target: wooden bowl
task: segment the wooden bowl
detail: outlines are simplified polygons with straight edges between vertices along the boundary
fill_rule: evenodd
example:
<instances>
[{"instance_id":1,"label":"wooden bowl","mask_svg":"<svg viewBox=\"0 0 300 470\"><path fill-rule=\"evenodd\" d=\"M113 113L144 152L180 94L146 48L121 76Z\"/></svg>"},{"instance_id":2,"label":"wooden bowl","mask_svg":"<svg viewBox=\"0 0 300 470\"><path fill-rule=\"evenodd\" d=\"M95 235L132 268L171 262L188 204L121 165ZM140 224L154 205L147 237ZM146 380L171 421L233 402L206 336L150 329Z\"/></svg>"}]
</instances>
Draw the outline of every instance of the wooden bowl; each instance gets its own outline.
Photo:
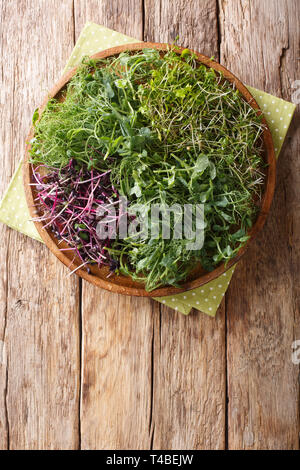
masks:
<instances>
[{"instance_id":1,"label":"wooden bowl","mask_svg":"<svg viewBox=\"0 0 300 470\"><path fill-rule=\"evenodd\" d=\"M255 223L249 233L250 238L234 258L229 261L225 267L223 263L211 272L206 272L201 268L194 271L187 280L178 288L171 286L162 287L149 292L145 290L143 283L134 282L131 278L121 275L112 275L107 278L109 271L107 267L99 268L92 267L91 275L83 268L77 270L76 274L95 285L110 291L127 295L154 297L167 296L193 289L205 284L221 275L238 261L245 252L250 243L264 225L274 195L276 163L272 137L266 122L263 118L264 127L263 136L265 151L265 159L268 164L266 171L265 186L259 214ZM260 108L246 87L229 71L220 64L201 54L194 51L199 62L221 72L226 79L235 85L249 104L261 114ZM55 255L61 261L67 266L73 269L80 265L79 259L72 262L73 256L67 251L62 252L58 246L58 242L50 230L44 229L42 222L34 222L41 237L47 246ZM36 216L34 200L34 187L28 184L33 181L31 164L29 162L30 141L34 134L33 128L31 128L26 145L25 161L23 174L26 198L30 213L32 217ZM111 48L96 54L91 58L106 58L110 56L116 56L124 51L137 51L147 48L154 48L164 52L171 46L167 44L153 43L146 43L142 42ZM63 76L50 92L39 109L40 116L49 99L58 96L76 72L77 66ZM184 49L179 47L177 49L179 53Z\"/></svg>"}]
</instances>

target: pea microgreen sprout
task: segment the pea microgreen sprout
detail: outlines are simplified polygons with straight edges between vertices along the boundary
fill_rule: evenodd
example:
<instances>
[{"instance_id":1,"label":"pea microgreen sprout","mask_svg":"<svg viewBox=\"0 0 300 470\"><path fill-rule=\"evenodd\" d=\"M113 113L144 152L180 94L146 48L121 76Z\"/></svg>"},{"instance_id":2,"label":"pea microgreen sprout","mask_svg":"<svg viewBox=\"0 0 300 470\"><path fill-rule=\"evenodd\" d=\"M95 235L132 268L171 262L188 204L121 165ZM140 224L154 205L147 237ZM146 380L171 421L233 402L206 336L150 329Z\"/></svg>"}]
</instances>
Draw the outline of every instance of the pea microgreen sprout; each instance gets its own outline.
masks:
<instances>
[{"instance_id":1,"label":"pea microgreen sprout","mask_svg":"<svg viewBox=\"0 0 300 470\"><path fill-rule=\"evenodd\" d=\"M212 69L197 63L195 55L186 49L178 54L174 45L163 55L156 50L146 49L135 53L125 52L116 57L98 60L84 59L80 68L67 87L63 101L50 100L40 119L34 114L35 137L31 145L31 160L36 165L43 164L52 176L38 182L43 187L39 193L39 200L45 206L45 213L50 215L48 222L81 258L82 262L115 263L121 273L145 282L146 289L150 291L162 285L179 285L199 262L207 270L211 270L221 262L230 260L247 241L247 232L256 219L264 181L264 167L261 118L233 85ZM189 250L187 240L163 239L161 235L155 240L144 239L138 240L131 236L121 239L111 240L105 246L99 245L90 223L78 215L83 203L76 202L83 194L91 209L93 198L99 199L98 190L92 191L107 171L106 190L111 196L113 187L118 197L126 196L130 205L143 204L145 213L149 213L152 204L204 204L205 226L204 246L198 250ZM67 180L62 184L61 178L66 178L66 168L70 165L77 176L75 187L73 180ZM45 187L53 178L59 178L58 192L52 191L54 186ZM72 190L76 200L69 200ZM83 176L90 182L81 184Z\"/></svg>"}]
</instances>

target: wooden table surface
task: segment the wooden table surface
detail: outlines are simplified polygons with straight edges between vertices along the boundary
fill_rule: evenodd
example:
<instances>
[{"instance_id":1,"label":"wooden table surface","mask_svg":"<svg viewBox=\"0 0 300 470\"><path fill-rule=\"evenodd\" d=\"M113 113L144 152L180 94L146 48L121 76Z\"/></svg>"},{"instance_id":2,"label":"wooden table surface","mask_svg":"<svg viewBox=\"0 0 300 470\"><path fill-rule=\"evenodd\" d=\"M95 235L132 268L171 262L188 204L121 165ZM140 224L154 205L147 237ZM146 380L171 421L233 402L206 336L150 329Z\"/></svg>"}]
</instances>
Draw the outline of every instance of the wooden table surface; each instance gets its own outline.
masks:
<instances>
[{"instance_id":1,"label":"wooden table surface","mask_svg":"<svg viewBox=\"0 0 300 470\"><path fill-rule=\"evenodd\" d=\"M150 299L130 298L106 292L67 275L68 271L43 245L1 225L0 356L0 449L299 449L299 365L292 363L292 342L300 338L299 306L300 292L300 209L299 204L300 172L298 115L294 119L278 163L276 194L266 226L237 268L229 289L214 319L194 311L186 317ZM178 34L179 43L215 57L246 83L289 100L300 77L299 23L300 1L294 0L0 0L1 87L0 92L2 176L1 195L5 190L24 149L24 142L34 110L60 75L84 24L93 21L142 40L171 43Z\"/></svg>"}]
</instances>

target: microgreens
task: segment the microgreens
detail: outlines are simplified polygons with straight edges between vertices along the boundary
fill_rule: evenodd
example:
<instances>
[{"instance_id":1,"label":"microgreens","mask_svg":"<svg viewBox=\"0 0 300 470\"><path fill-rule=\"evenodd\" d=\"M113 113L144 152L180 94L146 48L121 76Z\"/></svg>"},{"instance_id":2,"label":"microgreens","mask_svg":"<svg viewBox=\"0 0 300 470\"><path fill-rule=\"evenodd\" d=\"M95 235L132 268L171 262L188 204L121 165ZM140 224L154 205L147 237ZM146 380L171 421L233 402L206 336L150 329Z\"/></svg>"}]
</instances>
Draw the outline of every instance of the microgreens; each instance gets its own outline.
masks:
<instances>
[{"instance_id":1,"label":"microgreens","mask_svg":"<svg viewBox=\"0 0 300 470\"><path fill-rule=\"evenodd\" d=\"M97 225L98 221L97 212L100 204L110 204L118 202L118 193L112 186L110 182L110 171L100 173L94 170L89 171L83 167L77 171L72 160L68 164L59 171L48 166L40 165L33 170L34 181L32 184L37 190L36 206L42 214L35 219L42 222L44 228L49 227L61 244L63 242L67 243L68 247L60 247L64 251L70 251L74 254L73 261L78 257L81 263L75 270L85 265L89 273L90 267L93 263L99 267L104 265L108 266L113 270L117 269L117 264L106 249L111 246L111 240L107 238L102 240L97 236ZM114 215L118 222L119 215Z\"/></svg>"},{"instance_id":2,"label":"microgreens","mask_svg":"<svg viewBox=\"0 0 300 470\"><path fill-rule=\"evenodd\" d=\"M116 57L99 60L85 59L64 93L64 100L50 100L40 119L34 114L35 136L31 144L31 159L34 164L43 164L51 168L62 169L72 161L77 172L86 171L110 172L110 183L120 195L126 196L130 204L143 204L145 216L149 213L151 204L205 204L205 240L202 250L187 249L187 240L164 240L161 236L154 240L136 240L132 237L110 241L105 252L120 265L120 272L145 283L148 291L162 285L177 285L185 279L198 262L207 270L211 270L222 261L229 261L248 240L247 233L256 217L264 183L264 166L261 118L233 85L212 69L198 64L194 55L187 50L178 55L173 47L164 56L156 50L148 49L135 53L125 52ZM73 220L67 226L72 227Z\"/></svg>"}]
</instances>

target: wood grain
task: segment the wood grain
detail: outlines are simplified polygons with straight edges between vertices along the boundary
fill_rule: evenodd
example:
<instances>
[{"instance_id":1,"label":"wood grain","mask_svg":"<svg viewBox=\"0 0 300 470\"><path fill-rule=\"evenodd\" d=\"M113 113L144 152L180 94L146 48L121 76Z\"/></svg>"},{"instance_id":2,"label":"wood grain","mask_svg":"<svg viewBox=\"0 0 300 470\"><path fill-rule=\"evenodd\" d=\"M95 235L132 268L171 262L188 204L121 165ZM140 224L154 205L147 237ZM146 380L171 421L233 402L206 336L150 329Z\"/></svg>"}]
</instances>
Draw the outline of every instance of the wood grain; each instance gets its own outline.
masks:
<instances>
[{"instance_id":1,"label":"wood grain","mask_svg":"<svg viewBox=\"0 0 300 470\"><path fill-rule=\"evenodd\" d=\"M0 224L0 235L2 243L0 245L1 268L0 275L1 288L0 289L0 389L0 449L7 449L9 444L9 438L7 408L7 383L8 373L6 336L7 316L8 262L8 246L10 242L10 231L2 224ZM7 123L0 128L0 150L2 157L2 167L0 183L0 189L2 195L8 185L12 174L13 161L9 158L4 158L8 149L11 149L13 139L12 130L12 121L14 112L13 107L13 100L8 99L14 92L14 85L11 79L13 69L13 65L11 62L11 68L0 66L0 76L1 84L7 81L6 88L1 86L0 99L0 115L1 123ZM6 56L7 46L5 42L6 33L3 26L6 16L3 6L1 4L0 15L0 48L1 58Z\"/></svg>"},{"instance_id":2,"label":"wood grain","mask_svg":"<svg viewBox=\"0 0 300 470\"><path fill-rule=\"evenodd\" d=\"M227 446L233 449L298 448L299 386L297 380L300 367L291 363L291 342L300 338L299 312L300 292L299 130L295 119L279 160L277 191L267 226L238 267L226 296L227 320L227 346L224 301L215 320L196 312L187 318L148 299L131 299L102 291L82 282L82 304L77 279L65 277L67 270L41 245L1 225L0 320L0 448L25 449L66 448L153 449L221 449ZM290 100L294 80L299 80L299 2L295 0L201 0L109 0L17 0L0 0L0 44L2 60L0 98L2 173L0 182L2 194L18 162L34 108L57 79L85 22L91 20L141 39L156 41L172 41L179 34L179 43L216 57L221 48L221 62L245 82ZM80 345L82 350L81 399L79 404L80 360ZM226 411L226 372L229 403Z\"/></svg>"},{"instance_id":3,"label":"wood grain","mask_svg":"<svg viewBox=\"0 0 300 470\"><path fill-rule=\"evenodd\" d=\"M75 35L76 39L77 39L83 27L88 20L102 25L128 35L137 39L143 40L143 0L74 0Z\"/></svg>"},{"instance_id":4,"label":"wood grain","mask_svg":"<svg viewBox=\"0 0 300 470\"><path fill-rule=\"evenodd\" d=\"M179 45L191 48L205 55L218 57L218 29L217 2L214 0L189 0L188 2L183 0L144 0L145 9L144 24L144 40L156 42L174 42L177 36Z\"/></svg>"},{"instance_id":5,"label":"wood grain","mask_svg":"<svg viewBox=\"0 0 300 470\"><path fill-rule=\"evenodd\" d=\"M177 315L172 309L156 305L154 333L153 368L153 406L151 426L153 430L153 449L223 449L225 445L225 320L224 303L222 303L215 321L196 311L188 317ZM178 0L171 2L145 0L145 36L146 40L172 42L178 33L180 37L179 45L192 47L205 54L218 56L217 14L216 3L212 1L199 2Z\"/></svg>"},{"instance_id":6,"label":"wood grain","mask_svg":"<svg viewBox=\"0 0 300 470\"><path fill-rule=\"evenodd\" d=\"M288 48L283 48L280 60L280 74L281 92L282 98L294 102L297 106L293 121L284 146L283 153L285 157L280 160L280 165L278 170L282 175L281 180L284 186L283 194L285 199L286 219L285 232L290 258L290 264L292 280L292 290L294 321L294 340L300 339L300 271L299 267L300 263L300 199L299 195L300 179L300 161L299 157L300 139L299 121L300 115L299 101L300 75L300 34L298 21L300 8L298 3L289 1L286 5L285 16L288 20Z\"/></svg>"},{"instance_id":7,"label":"wood grain","mask_svg":"<svg viewBox=\"0 0 300 470\"><path fill-rule=\"evenodd\" d=\"M104 292L84 282L83 287L82 315L83 331L83 364L81 418L81 443L82 449L149 449L151 442L151 397L153 318L152 311L154 302L149 299L141 299Z\"/></svg>"},{"instance_id":8,"label":"wood grain","mask_svg":"<svg viewBox=\"0 0 300 470\"><path fill-rule=\"evenodd\" d=\"M76 449L79 443L78 422L79 388L79 292L77 279L66 277L67 271L43 245L2 226L3 239L1 245L3 265L1 284L1 335L6 347L7 359L0 367L1 376L0 407L0 448L21 449ZM30 124L32 113L46 91L59 76L73 45L72 1L61 2L57 0L50 2L29 0L17 2L1 1L1 44L4 60L2 64L1 115L3 137L1 154L6 157L2 168L3 189L7 184L15 167L24 151L25 137Z\"/></svg>"},{"instance_id":9,"label":"wood grain","mask_svg":"<svg viewBox=\"0 0 300 470\"><path fill-rule=\"evenodd\" d=\"M298 398L299 394L298 369L291 361L291 345L294 339L296 324L299 320L296 314L299 309L299 290L292 285L299 286L299 232L294 232L292 227L299 229L299 197L300 176L298 156L295 148L299 143L299 131L293 130L293 146L286 145L280 157L276 195L266 227L240 263L231 284L227 298L228 332L228 446L232 449L296 449L299 445L299 419ZM299 49L299 29L297 23L299 16L299 2L288 1L257 0L240 2L220 1L221 48L221 61L247 83L271 93L290 99L292 81L299 77Z\"/></svg>"},{"instance_id":10,"label":"wood grain","mask_svg":"<svg viewBox=\"0 0 300 470\"><path fill-rule=\"evenodd\" d=\"M82 323L83 327L82 348L82 365L81 424L81 445L83 449L150 449L151 437L149 424L151 409L151 382L153 327L153 316L152 311L154 302L150 299L135 299L107 292L82 282ZM99 1L75 1L75 13L76 35L78 35L86 21L90 20L122 32L138 39L142 39L143 30L142 11L142 1L125 1L121 2Z\"/></svg>"},{"instance_id":11,"label":"wood grain","mask_svg":"<svg viewBox=\"0 0 300 470\"><path fill-rule=\"evenodd\" d=\"M225 449L225 340L224 321L225 317L224 306L220 308L215 319L209 317L194 311L187 317L174 314L174 310L169 308L156 306L157 312L155 319L154 335L153 408L152 416L153 442L153 449Z\"/></svg>"}]
</instances>

